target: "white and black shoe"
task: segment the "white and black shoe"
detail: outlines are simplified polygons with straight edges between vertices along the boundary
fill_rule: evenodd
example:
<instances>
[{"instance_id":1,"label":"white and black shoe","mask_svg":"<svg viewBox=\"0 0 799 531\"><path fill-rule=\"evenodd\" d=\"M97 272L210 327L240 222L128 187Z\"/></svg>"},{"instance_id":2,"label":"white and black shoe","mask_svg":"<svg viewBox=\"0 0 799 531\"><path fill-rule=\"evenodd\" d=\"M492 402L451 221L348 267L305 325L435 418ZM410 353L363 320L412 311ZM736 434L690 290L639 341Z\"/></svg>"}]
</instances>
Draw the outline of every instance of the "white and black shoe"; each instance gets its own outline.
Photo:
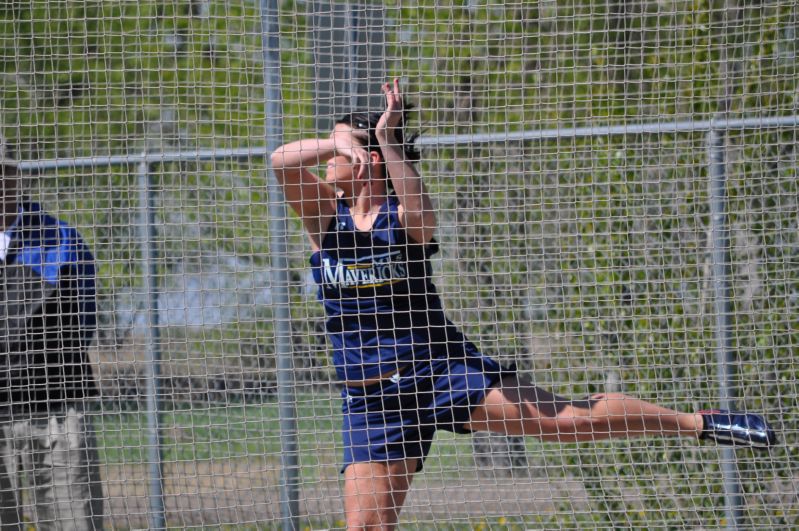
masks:
<instances>
[{"instance_id":1,"label":"white and black shoe","mask_svg":"<svg viewBox=\"0 0 799 531\"><path fill-rule=\"evenodd\" d=\"M719 444L762 449L767 449L777 444L777 437L775 432L761 415L720 410L707 410L697 412L703 416L704 426L700 439L714 441Z\"/></svg>"}]
</instances>

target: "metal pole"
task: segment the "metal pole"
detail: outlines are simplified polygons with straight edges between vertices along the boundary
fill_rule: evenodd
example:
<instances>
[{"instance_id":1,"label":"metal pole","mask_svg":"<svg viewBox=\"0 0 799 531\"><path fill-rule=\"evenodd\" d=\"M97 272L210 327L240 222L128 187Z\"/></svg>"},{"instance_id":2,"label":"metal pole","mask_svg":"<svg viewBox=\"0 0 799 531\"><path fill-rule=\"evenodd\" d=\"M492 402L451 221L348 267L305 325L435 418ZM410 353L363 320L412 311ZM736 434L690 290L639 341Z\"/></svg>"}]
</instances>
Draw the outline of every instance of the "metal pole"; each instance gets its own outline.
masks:
<instances>
[{"instance_id":1,"label":"metal pole","mask_svg":"<svg viewBox=\"0 0 799 531\"><path fill-rule=\"evenodd\" d=\"M760 129L785 127L794 128L799 127L799 115L792 116L766 117L757 117L734 119L719 119L695 121L658 122L604 126L564 127L539 130L509 131L490 133L460 134L419 137L415 143L419 146L470 145L484 143L499 143L511 141L531 141L618 135L641 134L664 134L695 131Z\"/></svg>"},{"instance_id":2,"label":"metal pole","mask_svg":"<svg viewBox=\"0 0 799 531\"><path fill-rule=\"evenodd\" d=\"M159 398L160 378L160 346L158 308L157 253L155 247L155 235L154 194L151 183L150 164L143 160L138 166L140 222L144 288L147 296L146 321L146 366L146 404L149 476L149 509L150 529L156 530L165 529L166 524L163 491L162 450L162 442L160 430L161 414Z\"/></svg>"},{"instance_id":3,"label":"metal pole","mask_svg":"<svg viewBox=\"0 0 799 531\"><path fill-rule=\"evenodd\" d=\"M271 268L272 280L272 299L276 342L279 421L281 444L281 506L282 528L286 531L298 530L299 494L298 437L295 398L294 366L292 356L289 301L288 246L287 214L282 190L271 168L271 161L267 156ZM278 0L261 0L262 48L264 63L264 93L266 113L266 135L267 151L271 152L282 144L282 100L280 68L281 64L280 53Z\"/></svg>"},{"instance_id":4,"label":"metal pole","mask_svg":"<svg viewBox=\"0 0 799 531\"><path fill-rule=\"evenodd\" d=\"M501 143L511 141L527 141L635 134L669 134L683 132L759 129L788 128L799 128L799 115L794 116L756 117L733 119L720 119L696 121L656 122L613 126L559 127L550 129L452 135L422 136L415 141L418 146L470 145L484 143ZM154 163L183 162L196 162L222 160L246 161L264 157L269 153L268 146L250 146L243 148L181 151L56 159L46 159L30 161L19 161L18 170L32 174L38 174L59 169L97 168L105 166L120 166L138 164L143 161Z\"/></svg>"},{"instance_id":5,"label":"metal pole","mask_svg":"<svg viewBox=\"0 0 799 531\"><path fill-rule=\"evenodd\" d=\"M731 264L730 238L727 214L725 151L724 131L712 129L708 133L708 148L710 181L709 187L711 222L712 276L715 300L716 328L716 351L720 408L734 411L736 395L734 384L736 373L736 362L732 339L732 292L730 284ZM721 464L724 487L728 529L737 529L742 525L743 505L735 451L733 447L721 447L722 460Z\"/></svg>"},{"instance_id":6,"label":"metal pole","mask_svg":"<svg viewBox=\"0 0 799 531\"><path fill-rule=\"evenodd\" d=\"M362 64L361 51L362 46L360 40L360 18L357 9L353 7L352 2L347 2L346 7L350 28L348 34L349 45L348 48L348 59L349 67L347 72L348 76L350 107L351 111L358 110L360 103L361 88L360 73L360 65Z\"/></svg>"}]
</instances>

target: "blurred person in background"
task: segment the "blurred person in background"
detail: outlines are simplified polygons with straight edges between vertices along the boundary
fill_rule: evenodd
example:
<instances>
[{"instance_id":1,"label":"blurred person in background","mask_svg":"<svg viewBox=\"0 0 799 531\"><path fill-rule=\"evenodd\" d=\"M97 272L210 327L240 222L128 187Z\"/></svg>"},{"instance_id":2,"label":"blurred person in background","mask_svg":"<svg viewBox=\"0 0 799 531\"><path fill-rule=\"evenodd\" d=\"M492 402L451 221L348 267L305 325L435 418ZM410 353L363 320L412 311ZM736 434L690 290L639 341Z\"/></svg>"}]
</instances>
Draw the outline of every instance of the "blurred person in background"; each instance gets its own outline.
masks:
<instances>
[{"instance_id":1,"label":"blurred person in background","mask_svg":"<svg viewBox=\"0 0 799 531\"><path fill-rule=\"evenodd\" d=\"M546 441L571 442L650 436L706 439L720 443L766 449L776 443L776 435L761 415L721 411L680 412L619 393L598 394L575 400L555 395L480 352L444 314L443 303L432 281L430 258L439 249L434 237L438 218L415 165L420 156L405 130L407 116L398 82L383 85L387 109L381 113L355 112L339 119L328 137L302 139L279 147L270 158L288 204L302 220L313 251L310 261L327 317L327 336L333 348L333 363L343 386L344 505L348 529L394 529L414 475L421 470L437 429L463 433L481 431L534 436ZM325 163L326 171L323 178L310 171Z\"/></svg>"},{"instance_id":2,"label":"blurred person in background","mask_svg":"<svg viewBox=\"0 0 799 531\"><path fill-rule=\"evenodd\" d=\"M44 212L40 206L23 198L17 163L10 155L4 142L0 138L0 157L2 216L0 227L0 350L0 519L1 529L24 529L28 521L39 529L89 530L103 528L103 498L95 436L87 415L88 400L98 394L87 352L96 332L95 266L93 257L76 229Z\"/></svg>"}]
</instances>

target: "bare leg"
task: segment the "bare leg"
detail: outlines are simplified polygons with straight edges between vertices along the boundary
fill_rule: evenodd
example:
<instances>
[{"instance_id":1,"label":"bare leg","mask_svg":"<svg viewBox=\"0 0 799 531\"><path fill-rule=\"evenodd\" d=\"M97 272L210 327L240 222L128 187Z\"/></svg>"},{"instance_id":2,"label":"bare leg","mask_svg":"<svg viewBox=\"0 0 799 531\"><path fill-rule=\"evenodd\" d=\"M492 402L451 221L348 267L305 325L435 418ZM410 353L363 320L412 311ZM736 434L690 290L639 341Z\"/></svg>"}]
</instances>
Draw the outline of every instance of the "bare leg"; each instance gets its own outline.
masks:
<instances>
[{"instance_id":1,"label":"bare leg","mask_svg":"<svg viewBox=\"0 0 799 531\"><path fill-rule=\"evenodd\" d=\"M344 504L347 530L390 530L394 529L417 467L418 459L409 459L400 461L356 463L348 465L344 473Z\"/></svg>"},{"instance_id":2,"label":"bare leg","mask_svg":"<svg viewBox=\"0 0 799 531\"><path fill-rule=\"evenodd\" d=\"M506 378L488 392L482 404L476 407L467 428L477 431L488 431L516 435L532 435L548 441L573 442L652 435L698 437L701 433L703 422L701 415L682 413L618 393L594 395L584 400L568 400L528 384L523 384L514 376Z\"/></svg>"}]
</instances>

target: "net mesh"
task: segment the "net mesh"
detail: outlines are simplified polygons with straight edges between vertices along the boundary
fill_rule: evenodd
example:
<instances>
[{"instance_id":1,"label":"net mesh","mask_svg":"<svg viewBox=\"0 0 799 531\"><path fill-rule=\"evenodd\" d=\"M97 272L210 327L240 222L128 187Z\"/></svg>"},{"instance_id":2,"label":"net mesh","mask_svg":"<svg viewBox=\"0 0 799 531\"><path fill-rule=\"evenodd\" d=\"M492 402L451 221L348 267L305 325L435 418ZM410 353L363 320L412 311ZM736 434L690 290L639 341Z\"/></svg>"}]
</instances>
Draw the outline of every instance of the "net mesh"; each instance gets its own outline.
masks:
<instances>
[{"instance_id":1,"label":"net mesh","mask_svg":"<svg viewBox=\"0 0 799 531\"><path fill-rule=\"evenodd\" d=\"M569 397L616 390L686 412L717 406L724 385L716 368L718 344L707 128L671 127L706 120L787 117L797 115L797 5L793 0L614 1L386 2L282 1L264 10L256 1L37 1L0 6L0 100L4 138L31 171L24 181L25 193L80 231L97 260L98 332L89 354L100 394L90 402L108 527L142 528L151 516L147 386L154 352L159 358L160 433L166 521L170 527L227 526L250 528L280 526L281 447L271 235L286 221L291 347L299 452L298 492L301 524L314 529L344 526L341 481L341 403L324 335L324 317L308 267L309 246L298 218L271 219L270 206L283 199L269 193L264 145L328 134L336 117L355 108L382 111L381 82L399 76L421 137L421 172L437 210L440 251L433 259L434 279L449 317L485 354L517 366L538 385ZM423 472L416 477L400 519L404 527L704 528L728 525L721 448L681 438L566 444L497 435L439 433ZM721 128L729 245L731 388L741 409L765 413L786 443L765 454L737 449L733 465L742 484L740 525L779 529L792 527L799 517L795 455L799 292L799 246L796 126ZM279 20L281 98L264 91L263 13ZM283 139L266 137L268 103L280 103ZM605 135L601 127L661 124L663 131ZM154 154L147 164L106 164L103 156ZM253 156L231 160L225 149L249 150ZM543 138L518 139L524 131L549 131ZM580 127L595 127L595 134L572 134Z\"/></svg>"}]
</instances>

